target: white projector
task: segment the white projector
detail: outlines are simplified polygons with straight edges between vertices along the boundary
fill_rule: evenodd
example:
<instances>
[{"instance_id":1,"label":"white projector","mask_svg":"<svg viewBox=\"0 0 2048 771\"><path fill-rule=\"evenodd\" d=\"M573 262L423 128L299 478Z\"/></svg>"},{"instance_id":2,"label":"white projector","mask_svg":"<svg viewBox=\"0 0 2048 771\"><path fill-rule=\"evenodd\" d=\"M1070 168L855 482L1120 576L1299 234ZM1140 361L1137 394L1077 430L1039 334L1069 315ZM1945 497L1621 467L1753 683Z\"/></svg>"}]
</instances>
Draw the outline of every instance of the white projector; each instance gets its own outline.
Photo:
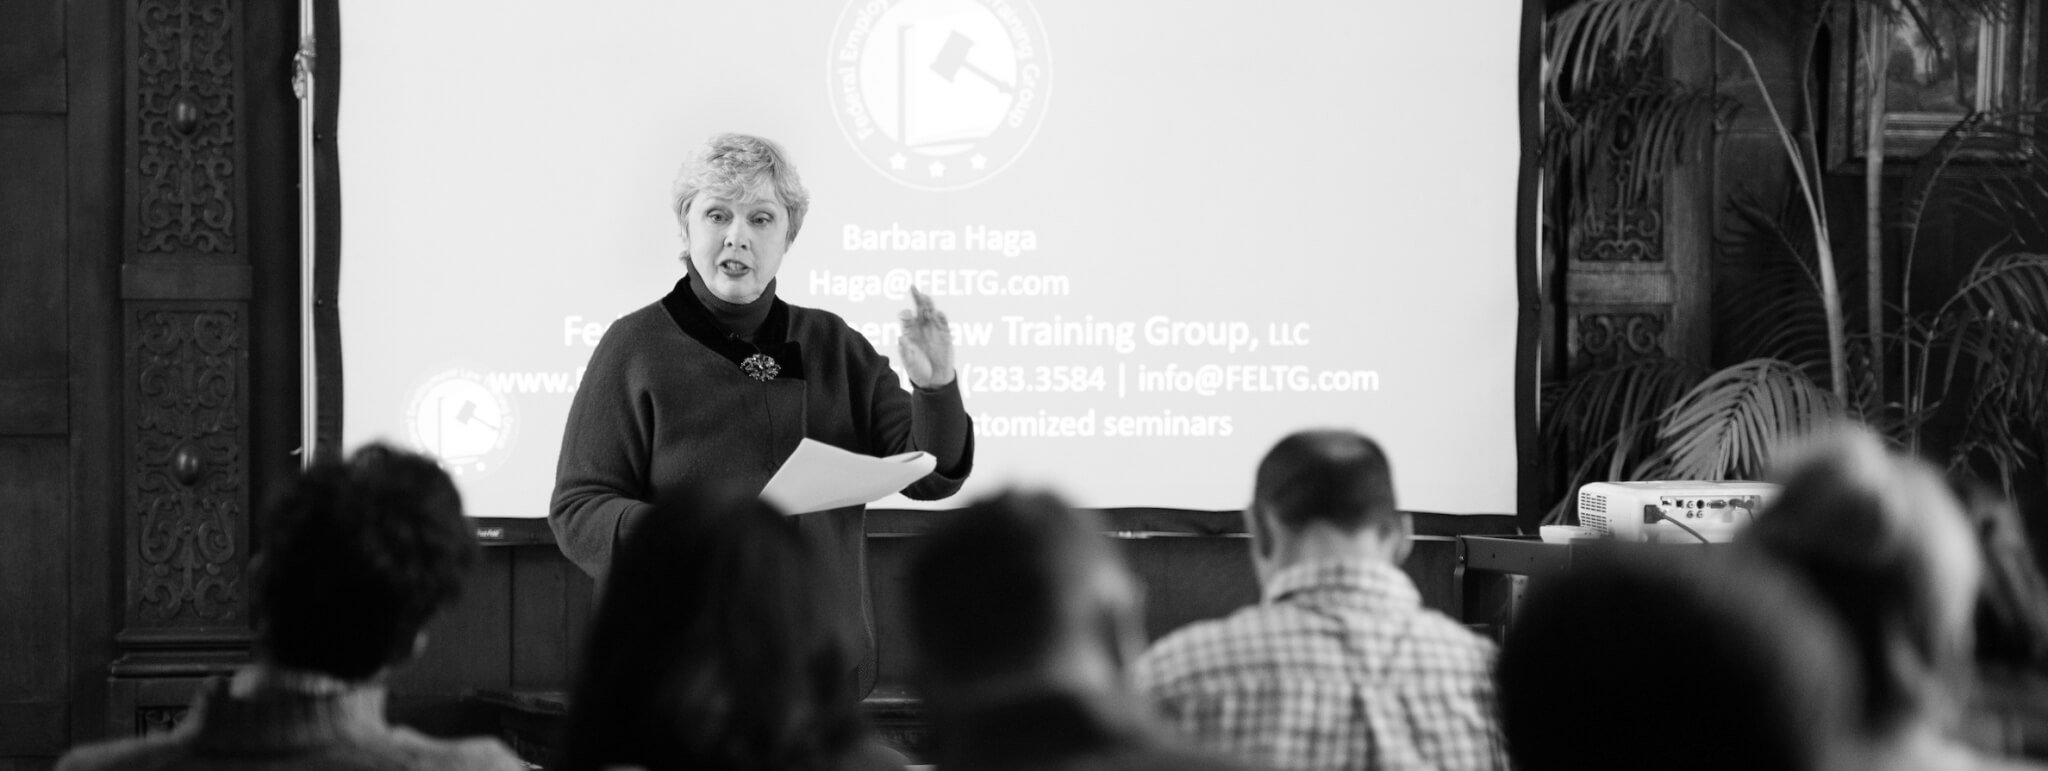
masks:
<instances>
[{"instance_id":1,"label":"white projector","mask_svg":"<svg viewBox=\"0 0 2048 771\"><path fill-rule=\"evenodd\" d=\"M1620 541L1681 542L1727 542L1779 491L1777 484L1742 481L1641 481L1637 482L1596 482L1581 486L1578 498L1578 522Z\"/></svg>"}]
</instances>

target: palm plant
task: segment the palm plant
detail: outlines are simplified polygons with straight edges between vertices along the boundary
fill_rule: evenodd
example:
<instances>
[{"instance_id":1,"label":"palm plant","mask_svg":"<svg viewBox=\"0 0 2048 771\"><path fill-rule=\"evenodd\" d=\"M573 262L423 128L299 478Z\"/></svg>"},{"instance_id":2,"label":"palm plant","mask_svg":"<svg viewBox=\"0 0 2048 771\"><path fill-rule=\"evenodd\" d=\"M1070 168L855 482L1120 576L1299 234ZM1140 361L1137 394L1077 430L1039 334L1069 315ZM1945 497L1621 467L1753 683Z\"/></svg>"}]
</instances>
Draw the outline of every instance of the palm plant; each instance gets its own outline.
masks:
<instances>
[{"instance_id":1,"label":"palm plant","mask_svg":"<svg viewBox=\"0 0 2048 771\"><path fill-rule=\"evenodd\" d=\"M1724 245L1773 287L1766 296L1746 295L1749 312L1723 333L1745 358L1714 372L1662 359L1626 362L1580 375L1549 390L1541 435L1545 451L1568 464L1567 491L1593 479L1753 477L1761 472L1776 444L1847 414L1917 448L1929 418L1942 409L1961 410L1965 430L1951 450L1951 463L1981 462L1996 470L2010 492L2014 475L2031 457L2028 444L2048 439L2048 256L1987 253L1959 291L1931 313L1912 310L1910 280L1896 302L1883 297L1882 224L1892 214L1904 231L1908 272L1919 242L1919 224L1936 192L2047 238L2048 225L2031 219L2048 194L2048 142L2033 143L2026 120L1978 116L1961 124L1915 168L1908 195L1896 210L1886 209L1879 184L1884 154L1881 130L1872 133L1865 171L1866 263L1861 272L1840 270L1820 185L1821 157L1813 134L1789 129L1749 51L1691 0L1585 0L1553 15L1546 26L1546 169L1553 185L1584 187L1551 199L1578 209L1621 201L1656 184L1660 173L1730 108L1711 93L1667 84L1662 95L1644 94L1659 85L1637 75L1660 41L1685 24L1702 26L1743 63L1792 169L1791 197L1776 211L1751 199L1731 202L1736 225ZM1601 189L1584 167L1597 141L1613 139L1599 123L1612 120L1618 83L1634 116L1635 154L1618 190ZM1934 41L1939 19L2004 12L2004 0L1865 0L1858 9L1887 21L1910 20ZM1956 153L1987 138L2000 139L2024 162L1956 182ZM1812 6L1804 60L1810 62L1823 26L1840 16L1834 2ZM1844 286L1863 288L1864 328L1852 329L1844 313ZM1866 125L1882 126L1882 99L1871 99ZM1562 520L1572 499L1568 494L1545 520ZM1808 92L1800 104L1811 127L1813 98ZM1881 41L1863 54L1883 62ZM1887 366L1887 350L1899 353L1896 366Z\"/></svg>"},{"instance_id":2,"label":"palm plant","mask_svg":"<svg viewBox=\"0 0 2048 771\"><path fill-rule=\"evenodd\" d=\"M1956 290L1932 311L1916 311L1908 284L1895 308L1902 322L1891 334L1902 354L1900 412L1916 417L1947 408L1961 411L1962 432L1950 449L1950 465L1960 467L1975 462L1994 471L2009 496L2014 492L2017 473L2048 440L2048 253L2048 225L2038 215L2048 203L2048 136L2037 129L2048 116L2042 104L2013 111L1977 115L1951 128L1941 142L1918 164L1899 218L1905 241L1907 271L1916 259L1928 202L1942 192L2006 236L1982 254ZM1967 175L1954 174L1960 155L1985 152L1994 147L2005 163L1975 168ZM1922 418L1898 433L1903 443L1916 448L1923 444Z\"/></svg>"}]
</instances>

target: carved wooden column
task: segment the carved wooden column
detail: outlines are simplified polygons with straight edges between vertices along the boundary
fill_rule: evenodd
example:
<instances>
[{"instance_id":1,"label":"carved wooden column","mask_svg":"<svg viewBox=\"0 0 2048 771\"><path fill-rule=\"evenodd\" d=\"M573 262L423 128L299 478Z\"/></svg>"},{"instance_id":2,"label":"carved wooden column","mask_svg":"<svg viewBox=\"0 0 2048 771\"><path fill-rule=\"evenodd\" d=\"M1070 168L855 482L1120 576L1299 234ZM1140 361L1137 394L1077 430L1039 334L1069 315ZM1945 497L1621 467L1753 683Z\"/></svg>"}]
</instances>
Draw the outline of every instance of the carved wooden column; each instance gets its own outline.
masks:
<instances>
[{"instance_id":1,"label":"carved wooden column","mask_svg":"<svg viewBox=\"0 0 2048 771\"><path fill-rule=\"evenodd\" d=\"M168 727L179 718L199 682L246 662L252 636L246 570L250 552L249 390L251 269L247 245L240 6L230 0L134 0L129 6L125 255L121 280L124 354L125 500L120 531L126 578L109 708L114 727L137 732Z\"/></svg>"},{"instance_id":2,"label":"carved wooden column","mask_svg":"<svg viewBox=\"0 0 2048 771\"><path fill-rule=\"evenodd\" d=\"M1669 356L1705 365L1710 351L1710 265L1713 237L1713 149L1708 145L1697 159L1676 165L1646 201L1633 207L1602 207L1569 226L1565 279L1565 367L1570 374L1642 356ZM1711 82L1716 51L1711 32L1681 23L1666 42L1664 65L1674 79L1695 84ZM1629 154L1615 147L1608 168L1619 175Z\"/></svg>"},{"instance_id":3,"label":"carved wooden column","mask_svg":"<svg viewBox=\"0 0 2048 771\"><path fill-rule=\"evenodd\" d=\"M1665 340L1673 319L1674 279L1666 253L1665 196L1661 192L1639 206L1608 208L1590 213L1571 229L1568 240L1566 345L1569 371L1575 373L1643 356L1672 354Z\"/></svg>"}]
</instances>

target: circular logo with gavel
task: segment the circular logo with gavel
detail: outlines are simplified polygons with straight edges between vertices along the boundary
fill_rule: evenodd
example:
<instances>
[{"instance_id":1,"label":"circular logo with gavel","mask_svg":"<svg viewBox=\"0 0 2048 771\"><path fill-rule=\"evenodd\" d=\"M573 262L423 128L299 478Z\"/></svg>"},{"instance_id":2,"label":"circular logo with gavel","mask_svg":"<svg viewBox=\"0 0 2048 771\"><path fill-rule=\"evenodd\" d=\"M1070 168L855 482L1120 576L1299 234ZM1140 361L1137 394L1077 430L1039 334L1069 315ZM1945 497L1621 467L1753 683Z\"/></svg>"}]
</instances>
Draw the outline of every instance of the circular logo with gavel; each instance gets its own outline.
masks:
<instances>
[{"instance_id":1,"label":"circular logo with gavel","mask_svg":"<svg viewBox=\"0 0 2048 771\"><path fill-rule=\"evenodd\" d=\"M514 437L517 422L510 403L500 389L493 388L489 378L467 367L455 366L438 372L415 389L408 405L406 422L413 445L421 451L436 457L452 476L479 476L495 470Z\"/></svg>"},{"instance_id":2,"label":"circular logo with gavel","mask_svg":"<svg viewBox=\"0 0 2048 771\"><path fill-rule=\"evenodd\" d=\"M1037 12L1024 0L851 0L840 17L827 63L829 91L841 131L871 167L891 179L914 188L933 191L972 187L1005 170L1024 153L1042 122L1048 99L1051 72L1048 48Z\"/></svg>"}]
</instances>

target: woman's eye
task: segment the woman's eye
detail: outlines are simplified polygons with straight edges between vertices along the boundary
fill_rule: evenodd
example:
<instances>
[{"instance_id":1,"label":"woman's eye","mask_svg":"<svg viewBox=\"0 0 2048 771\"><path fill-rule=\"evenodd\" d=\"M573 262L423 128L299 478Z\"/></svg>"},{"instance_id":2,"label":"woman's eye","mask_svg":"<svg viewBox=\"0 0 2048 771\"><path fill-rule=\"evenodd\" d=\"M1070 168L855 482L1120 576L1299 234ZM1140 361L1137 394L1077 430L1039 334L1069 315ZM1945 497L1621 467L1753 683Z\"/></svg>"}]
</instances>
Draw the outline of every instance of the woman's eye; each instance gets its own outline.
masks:
<instances>
[{"instance_id":1,"label":"woman's eye","mask_svg":"<svg viewBox=\"0 0 2048 771\"><path fill-rule=\"evenodd\" d=\"M765 227L772 223L773 218L767 215L757 215L753 220L754 225L758 227Z\"/></svg>"},{"instance_id":2,"label":"woman's eye","mask_svg":"<svg viewBox=\"0 0 2048 771\"><path fill-rule=\"evenodd\" d=\"M724 212L720 211L713 211L706 214L707 220L716 224L722 224L726 222L728 218Z\"/></svg>"}]
</instances>

